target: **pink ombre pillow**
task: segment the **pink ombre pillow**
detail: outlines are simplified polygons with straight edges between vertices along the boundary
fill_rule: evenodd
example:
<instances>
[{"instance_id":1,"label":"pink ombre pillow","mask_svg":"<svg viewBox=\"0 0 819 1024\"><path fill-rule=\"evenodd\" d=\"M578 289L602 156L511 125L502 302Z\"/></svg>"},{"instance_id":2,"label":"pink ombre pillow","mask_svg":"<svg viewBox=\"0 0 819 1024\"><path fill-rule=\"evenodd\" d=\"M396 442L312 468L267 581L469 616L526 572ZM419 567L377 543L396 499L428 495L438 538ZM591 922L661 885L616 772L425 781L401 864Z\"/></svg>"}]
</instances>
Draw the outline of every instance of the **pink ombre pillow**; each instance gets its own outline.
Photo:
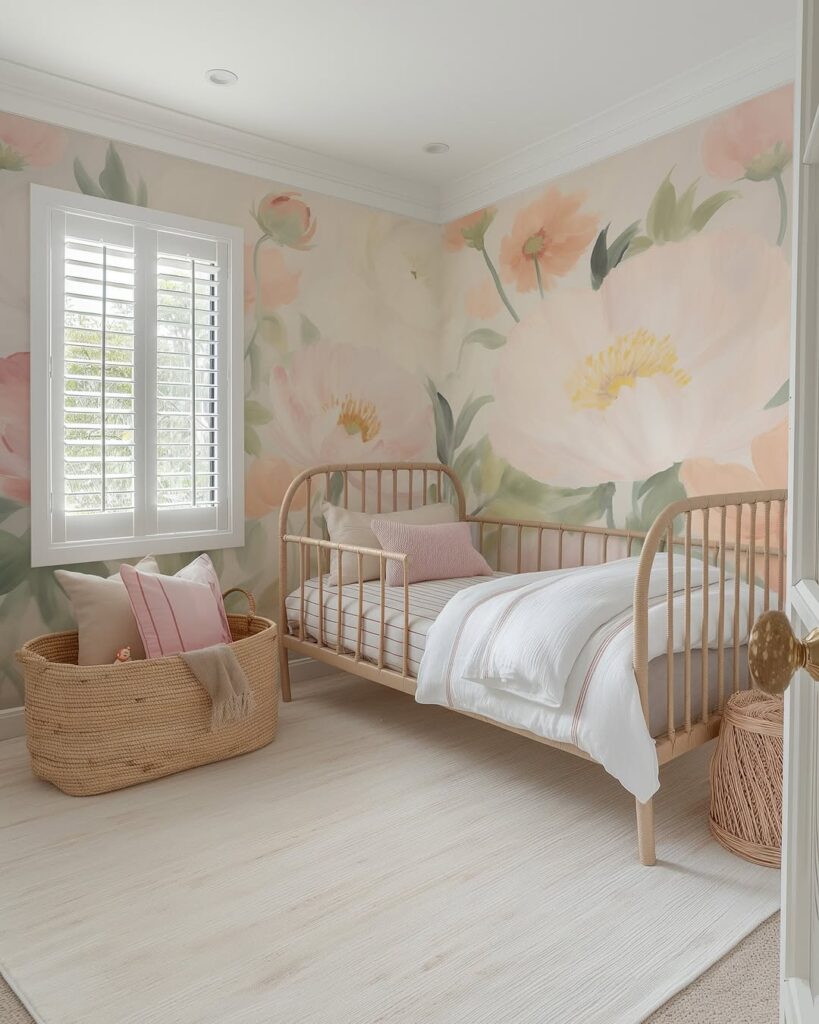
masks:
<instances>
[{"instance_id":1,"label":"pink ombre pillow","mask_svg":"<svg viewBox=\"0 0 819 1024\"><path fill-rule=\"evenodd\" d=\"M120 575L125 586L148 660L232 641L216 574L208 556L202 555L174 577L144 573L129 565L120 566Z\"/></svg>"},{"instance_id":2,"label":"pink ombre pillow","mask_svg":"<svg viewBox=\"0 0 819 1024\"><path fill-rule=\"evenodd\" d=\"M408 555L408 579L410 583L432 580L493 574L484 557L473 547L469 523L462 522L428 525L412 525L398 521L374 518L370 526L384 551ZM388 586L403 585L403 571L400 563L388 559L386 563L386 582Z\"/></svg>"}]
</instances>

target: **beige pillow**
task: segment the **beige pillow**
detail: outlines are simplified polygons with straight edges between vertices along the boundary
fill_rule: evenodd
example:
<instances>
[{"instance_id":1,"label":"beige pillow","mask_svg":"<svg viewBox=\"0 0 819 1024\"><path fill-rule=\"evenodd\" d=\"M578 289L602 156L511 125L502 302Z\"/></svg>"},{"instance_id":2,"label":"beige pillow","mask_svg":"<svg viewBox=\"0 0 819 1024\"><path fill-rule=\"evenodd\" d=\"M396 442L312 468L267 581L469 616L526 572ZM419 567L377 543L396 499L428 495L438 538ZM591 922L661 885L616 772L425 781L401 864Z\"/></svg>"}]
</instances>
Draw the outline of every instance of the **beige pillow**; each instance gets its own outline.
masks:
<instances>
[{"instance_id":1,"label":"beige pillow","mask_svg":"<svg viewBox=\"0 0 819 1024\"><path fill-rule=\"evenodd\" d=\"M381 546L370 525L374 518L398 521L414 525L433 525L457 521L456 509L450 504L445 502L430 504L413 509L389 513L378 513L356 512L324 502L322 506L329 538L332 542L377 549ZM345 554L342 561L343 569L342 584L357 582L358 578L357 558L351 554ZM367 555L362 558L362 579L367 580L378 579L380 575L379 558ZM332 552L329 585L337 586L337 555Z\"/></svg>"},{"instance_id":2,"label":"beige pillow","mask_svg":"<svg viewBox=\"0 0 819 1024\"><path fill-rule=\"evenodd\" d=\"M57 569L53 574L70 600L78 631L78 665L113 664L117 650L130 646L132 659L144 659L145 653L127 592L118 572L107 578L84 573ZM147 556L139 562L137 568L146 573L159 574L159 567L154 556Z\"/></svg>"}]
</instances>

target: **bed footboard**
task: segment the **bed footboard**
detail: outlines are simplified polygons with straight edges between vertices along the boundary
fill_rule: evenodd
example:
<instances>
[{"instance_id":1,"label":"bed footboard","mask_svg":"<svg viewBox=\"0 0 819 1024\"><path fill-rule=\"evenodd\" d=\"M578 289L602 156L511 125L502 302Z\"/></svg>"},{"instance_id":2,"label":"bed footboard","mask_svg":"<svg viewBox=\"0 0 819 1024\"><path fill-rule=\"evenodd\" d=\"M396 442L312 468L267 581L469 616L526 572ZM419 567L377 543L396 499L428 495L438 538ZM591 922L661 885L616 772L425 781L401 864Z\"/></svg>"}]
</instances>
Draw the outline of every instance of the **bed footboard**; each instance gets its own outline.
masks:
<instances>
[{"instance_id":1,"label":"bed footboard","mask_svg":"<svg viewBox=\"0 0 819 1024\"><path fill-rule=\"evenodd\" d=\"M642 548L634 590L634 669L647 726L652 728L652 699L657 699L657 680L649 687L649 661L659 653L649 647L649 617L652 607L661 606L665 622L665 724L656 739L658 759L661 765L678 755L713 739L718 733L724 705L729 696L748 685L745 645L756 615L772 607L782 609L785 597L785 532L787 491L781 490L721 494L681 500L668 506L657 518L646 535ZM653 806L637 803L640 858L645 865L654 863ZM658 566L664 578L664 593L657 593L656 574Z\"/></svg>"}]
</instances>

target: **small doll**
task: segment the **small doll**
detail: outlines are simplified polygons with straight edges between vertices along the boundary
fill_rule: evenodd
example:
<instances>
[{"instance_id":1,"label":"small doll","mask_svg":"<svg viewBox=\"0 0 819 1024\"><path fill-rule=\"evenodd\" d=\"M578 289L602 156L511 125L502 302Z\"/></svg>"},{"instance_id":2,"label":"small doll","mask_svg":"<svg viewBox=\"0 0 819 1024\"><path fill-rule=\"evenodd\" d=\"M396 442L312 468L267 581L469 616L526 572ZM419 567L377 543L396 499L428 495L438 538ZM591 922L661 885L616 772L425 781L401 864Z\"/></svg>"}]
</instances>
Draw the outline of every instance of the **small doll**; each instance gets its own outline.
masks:
<instances>
[{"instance_id":1,"label":"small doll","mask_svg":"<svg viewBox=\"0 0 819 1024\"><path fill-rule=\"evenodd\" d=\"M129 646L125 646L117 651L115 656L114 663L124 663L131 660L131 651Z\"/></svg>"}]
</instances>

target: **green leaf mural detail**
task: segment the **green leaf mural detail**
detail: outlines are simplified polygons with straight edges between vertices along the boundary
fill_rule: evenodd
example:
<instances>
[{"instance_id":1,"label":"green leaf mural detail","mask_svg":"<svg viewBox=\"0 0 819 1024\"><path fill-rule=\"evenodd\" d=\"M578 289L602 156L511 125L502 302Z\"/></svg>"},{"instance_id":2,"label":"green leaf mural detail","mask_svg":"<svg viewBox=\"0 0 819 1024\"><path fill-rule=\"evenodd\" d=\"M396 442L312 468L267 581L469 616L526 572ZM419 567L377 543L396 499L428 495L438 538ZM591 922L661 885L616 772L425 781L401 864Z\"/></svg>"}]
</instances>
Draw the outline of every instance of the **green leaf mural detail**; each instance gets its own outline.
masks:
<instances>
[{"instance_id":1,"label":"green leaf mural detail","mask_svg":"<svg viewBox=\"0 0 819 1024\"><path fill-rule=\"evenodd\" d=\"M75 180L82 193L99 198L105 198L103 191L92 179L86 170L79 158L75 158L73 165Z\"/></svg>"},{"instance_id":2,"label":"green leaf mural detail","mask_svg":"<svg viewBox=\"0 0 819 1024\"><path fill-rule=\"evenodd\" d=\"M451 407L448 401L437 389L433 381L428 378L426 385L433 407L436 436L437 457L442 464L449 465L451 461L454 449L454 419Z\"/></svg>"},{"instance_id":3,"label":"green leaf mural detail","mask_svg":"<svg viewBox=\"0 0 819 1024\"><path fill-rule=\"evenodd\" d=\"M506 344L506 337L494 330L487 328L479 328L468 333L464 338L462 344L462 348L468 345L477 345L490 350L495 350L501 348Z\"/></svg>"},{"instance_id":4,"label":"green leaf mural detail","mask_svg":"<svg viewBox=\"0 0 819 1024\"><path fill-rule=\"evenodd\" d=\"M244 413L245 423L254 426L261 426L270 422L272 418L270 411L260 403L254 400L246 400Z\"/></svg>"},{"instance_id":5,"label":"green leaf mural detail","mask_svg":"<svg viewBox=\"0 0 819 1024\"><path fill-rule=\"evenodd\" d=\"M109 143L104 167L98 178L99 185L89 175L80 159L76 158L73 165L75 180L80 190L85 194L133 205L148 206L147 188L143 179L140 178L135 191L130 183L122 159L113 143Z\"/></svg>"},{"instance_id":6,"label":"green leaf mural detail","mask_svg":"<svg viewBox=\"0 0 819 1024\"><path fill-rule=\"evenodd\" d=\"M690 218L691 227L695 231L701 231L718 211L727 203L739 195L734 191L720 191L707 198L694 209Z\"/></svg>"},{"instance_id":7,"label":"green leaf mural detail","mask_svg":"<svg viewBox=\"0 0 819 1024\"><path fill-rule=\"evenodd\" d=\"M303 313L300 316L301 330L300 328L301 344L306 345L318 342L321 338L321 333L317 326Z\"/></svg>"},{"instance_id":8,"label":"green leaf mural detail","mask_svg":"<svg viewBox=\"0 0 819 1024\"><path fill-rule=\"evenodd\" d=\"M592 251L590 262L592 289L598 290L606 276L621 262L629 248L639 229L640 221L633 223L623 230L611 244L607 245L607 235L610 224L603 228L599 234Z\"/></svg>"},{"instance_id":9,"label":"green leaf mural detail","mask_svg":"<svg viewBox=\"0 0 819 1024\"><path fill-rule=\"evenodd\" d=\"M627 518L626 529L642 532L647 531L659 514L671 503L687 497L679 476L680 464L678 463L665 470L658 472L644 481L633 484L632 512Z\"/></svg>"},{"instance_id":10,"label":"green leaf mural detail","mask_svg":"<svg viewBox=\"0 0 819 1024\"><path fill-rule=\"evenodd\" d=\"M262 447L260 439L255 429L250 424L246 423L244 429L244 448L245 452L254 456L259 457L262 452Z\"/></svg>"},{"instance_id":11,"label":"green leaf mural detail","mask_svg":"<svg viewBox=\"0 0 819 1024\"><path fill-rule=\"evenodd\" d=\"M787 403L790 397L789 393L790 391L789 380L786 380L772 397L766 404L764 408L769 409L778 407Z\"/></svg>"},{"instance_id":12,"label":"green leaf mural detail","mask_svg":"<svg viewBox=\"0 0 819 1024\"><path fill-rule=\"evenodd\" d=\"M647 250L653 245L652 239L645 235L637 235L631 242L625 254L625 258L629 258L633 256L638 255Z\"/></svg>"},{"instance_id":13,"label":"green leaf mural detail","mask_svg":"<svg viewBox=\"0 0 819 1024\"><path fill-rule=\"evenodd\" d=\"M671 236L672 227L675 216L677 203L676 190L670 179L672 171L669 171L668 175L663 179L654 196L648 210L646 218L646 229L648 236L656 242L668 241Z\"/></svg>"},{"instance_id":14,"label":"green leaf mural detail","mask_svg":"<svg viewBox=\"0 0 819 1024\"><path fill-rule=\"evenodd\" d=\"M460 411L454 428L453 451L457 451L465 439L475 417L482 407L494 401L494 397L490 395L483 395L468 400Z\"/></svg>"},{"instance_id":15,"label":"green leaf mural detail","mask_svg":"<svg viewBox=\"0 0 819 1024\"><path fill-rule=\"evenodd\" d=\"M15 502L10 499L0 496L0 523L23 507L19 503Z\"/></svg>"},{"instance_id":16,"label":"green leaf mural detail","mask_svg":"<svg viewBox=\"0 0 819 1024\"><path fill-rule=\"evenodd\" d=\"M653 198L646 217L646 242L635 239L635 243L647 248L653 243L660 244L682 240L690 234L702 230L715 214L727 203L740 195L735 191L725 190L712 195L695 207L696 192L698 181L692 182L679 197L671 180L673 168L663 180Z\"/></svg>"},{"instance_id":17,"label":"green leaf mural detail","mask_svg":"<svg viewBox=\"0 0 819 1024\"><path fill-rule=\"evenodd\" d=\"M557 487L539 482L511 466L506 465L496 494L485 505L486 510L498 515L524 519L555 521L577 524L583 524L598 521L608 516L616 486L611 482L592 487L574 489Z\"/></svg>"},{"instance_id":18,"label":"green leaf mural detail","mask_svg":"<svg viewBox=\"0 0 819 1024\"><path fill-rule=\"evenodd\" d=\"M11 592L25 580L29 572L30 566L30 537L28 533L18 537L6 531L0 531L0 594L5 594Z\"/></svg>"}]
</instances>

